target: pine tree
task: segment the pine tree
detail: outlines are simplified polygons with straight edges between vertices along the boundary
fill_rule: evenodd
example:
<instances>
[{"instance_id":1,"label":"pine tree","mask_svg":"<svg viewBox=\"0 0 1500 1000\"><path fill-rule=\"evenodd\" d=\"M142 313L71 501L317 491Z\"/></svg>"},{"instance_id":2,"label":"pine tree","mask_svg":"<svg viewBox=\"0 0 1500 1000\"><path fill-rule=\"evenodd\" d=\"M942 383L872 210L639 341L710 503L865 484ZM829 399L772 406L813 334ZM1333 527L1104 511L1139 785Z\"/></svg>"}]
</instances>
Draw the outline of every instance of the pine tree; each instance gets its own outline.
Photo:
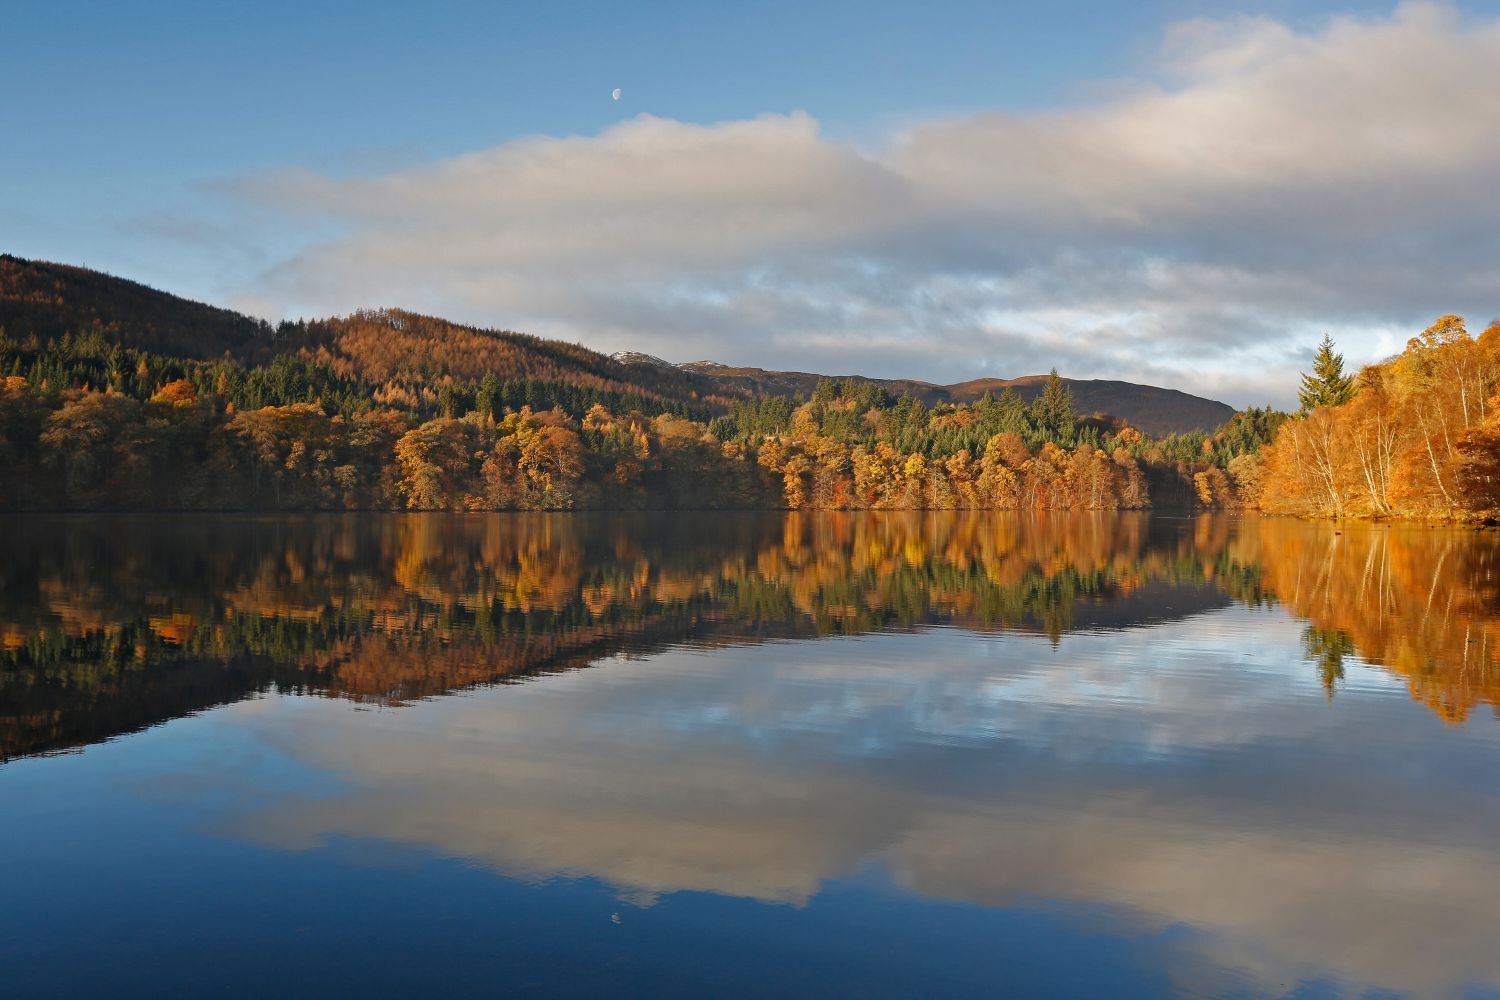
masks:
<instances>
[{"instance_id":1,"label":"pine tree","mask_svg":"<svg viewBox=\"0 0 1500 1000\"><path fill-rule=\"evenodd\" d=\"M1343 355L1335 353L1333 340L1325 334L1316 354L1312 374L1303 373L1299 398L1304 414L1318 407L1338 406L1350 400L1356 392L1354 377L1345 375L1343 371Z\"/></svg>"},{"instance_id":2,"label":"pine tree","mask_svg":"<svg viewBox=\"0 0 1500 1000\"><path fill-rule=\"evenodd\" d=\"M1050 372L1042 393L1032 404L1032 419L1043 439L1070 446L1073 442L1076 420L1071 391L1062 380L1054 367Z\"/></svg>"},{"instance_id":3,"label":"pine tree","mask_svg":"<svg viewBox=\"0 0 1500 1000\"><path fill-rule=\"evenodd\" d=\"M1012 386L1007 385L997 402L998 423L997 432L1005 432L1026 435L1030 430L1028 411L1025 404Z\"/></svg>"},{"instance_id":4,"label":"pine tree","mask_svg":"<svg viewBox=\"0 0 1500 1000\"><path fill-rule=\"evenodd\" d=\"M486 372L479 385L476 395L476 408L483 417L493 417L498 409L501 392L500 383L493 372Z\"/></svg>"}]
</instances>

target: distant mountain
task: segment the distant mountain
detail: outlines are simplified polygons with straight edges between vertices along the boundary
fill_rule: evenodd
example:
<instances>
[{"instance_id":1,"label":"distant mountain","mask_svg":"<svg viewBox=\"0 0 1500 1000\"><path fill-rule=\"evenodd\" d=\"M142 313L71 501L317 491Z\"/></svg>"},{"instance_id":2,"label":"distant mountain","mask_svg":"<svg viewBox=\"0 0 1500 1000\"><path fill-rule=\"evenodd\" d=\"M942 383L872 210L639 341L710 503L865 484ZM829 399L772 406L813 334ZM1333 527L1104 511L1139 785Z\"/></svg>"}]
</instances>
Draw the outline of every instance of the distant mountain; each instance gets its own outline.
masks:
<instances>
[{"instance_id":1,"label":"distant mountain","mask_svg":"<svg viewBox=\"0 0 1500 1000\"><path fill-rule=\"evenodd\" d=\"M471 327L396 309L362 311L347 317L272 326L263 321L85 268L0 255L0 328L13 338L52 338L94 331L122 345L163 355L202 360L226 357L261 365L282 354L329 363L336 371L377 385L393 379L418 383L448 376L476 381L491 373L501 380L540 380L640 396L698 407L721 408L733 400L767 395L812 396L821 374L728 366L709 361L675 365L652 355L628 351L609 356L575 344L508 331ZM1111 414L1153 435L1217 428L1235 412L1229 405L1175 390L1120 381L1067 379L1079 415ZM1014 379L979 379L947 386L913 380L838 376L875 383L894 395L911 394L929 403L970 402L1011 385L1027 401L1039 394L1046 376L1035 375Z\"/></svg>"},{"instance_id":2,"label":"distant mountain","mask_svg":"<svg viewBox=\"0 0 1500 1000\"><path fill-rule=\"evenodd\" d=\"M1115 380L1082 380L1063 378L1073 395L1076 410L1081 416L1106 415L1117 417L1154 436L1198 430L1211 431L1223 424L1236 411L1227 404L1176 390ZM949 385L910 380L868 378L861 376L836 376L875 384L895 395L912 394L928 404L974 402L990 391L997 396L1009 385L1027 402L1041 393L1047 375L1034 375L1011 379L985 378ZM822 375L803 372L770 371L758 368L732 367L709 361L680 364L683 369L715 381L726 395L741 393L756 395L802 395L810 397Z\"/></svg>"},{"instance_id":3,"label":"distant mountain","mask_svg":"<svg viewBox=\"0 0 1500 1000\"><path fill-rule=\"evenodd\" d=\"M610 355L611 359L622 364L641 365L663 369L671 369L680 367L653 355L632 351L619 351Z\"/></svg>"},{"instance_id":4,"label":"distant mountain","mask_svg":"<svg viewBox=\"0 0 1500 1000\"><path fill-rule=\"evenodd\" d=\"M698 361L679 365L683 370L709 378L725 390L755 396L778 395L795 396L799 393L809 398L823 375L803 372L773 371L749 367L732 367L709 361ZM941 387L925 382L910 380L869 378L862 376L831 376L838 378L850 378L879 385L895 396L906 394L917 396L930 404L947 400Z\"/></svg>"},{"instance_id":5,"label":"distant mountain","mask_svg":"<svg viewBox=\"0 0 1500 1000\"><path fill-rule=\"evenodd\" d=\"M1082 415L1106 414L1121 418L1131 425L1154 436L1198 430L1210 432L1224 424L1236 411L1226 403L1172 389L1115 380L1082 380L1063 378L1073 395L1076 412ZM1029 401L1041 393L1048 375L1032 375L1014 379L978 379L943 387L953 402L970 402L981 398L988 391L998 395L1009 385L1025 400Z\"/></svg>"}]
</instances>

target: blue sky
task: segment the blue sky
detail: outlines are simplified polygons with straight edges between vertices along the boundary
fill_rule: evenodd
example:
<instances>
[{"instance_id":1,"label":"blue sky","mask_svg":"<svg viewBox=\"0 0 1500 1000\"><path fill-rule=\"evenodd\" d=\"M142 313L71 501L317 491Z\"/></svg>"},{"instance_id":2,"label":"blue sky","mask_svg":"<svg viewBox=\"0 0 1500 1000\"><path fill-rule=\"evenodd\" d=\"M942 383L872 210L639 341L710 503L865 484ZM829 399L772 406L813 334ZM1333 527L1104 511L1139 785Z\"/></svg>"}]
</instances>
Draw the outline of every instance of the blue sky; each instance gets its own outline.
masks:
<instances>
[{"instance_id":1,"label":"blue sky","mask_svg":"<svg viewBox=\"0 0 1500 1000\"><path fill-rule=\"evenodd\" d=\"M1439 311L1466 310L1477 327L1498 311L1490 192L1500 128L1482 99L1496 28L1482 6L1300 3L806 4L449 4L421 10L375 4L22 3L7 4L0 61L0 251L96 267L273 318L386 304L667 357L949 380L1059 368L1070 375L1136 377L1246 403L1290 398L1282 383L1325 329L1356 359L1374 359Z\"/></svg>"}]
</instances>

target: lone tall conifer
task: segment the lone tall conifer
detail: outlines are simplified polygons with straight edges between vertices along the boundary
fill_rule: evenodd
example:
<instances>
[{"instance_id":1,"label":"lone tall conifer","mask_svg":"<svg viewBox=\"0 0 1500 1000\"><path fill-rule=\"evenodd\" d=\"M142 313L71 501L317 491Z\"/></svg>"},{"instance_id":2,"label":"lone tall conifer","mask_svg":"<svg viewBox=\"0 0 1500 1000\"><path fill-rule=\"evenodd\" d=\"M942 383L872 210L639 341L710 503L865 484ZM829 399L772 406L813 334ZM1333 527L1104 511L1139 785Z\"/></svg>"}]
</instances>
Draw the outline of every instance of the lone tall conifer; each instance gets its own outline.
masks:
<instances>
[{"instance_id":1,"label":"lone tall conifer","mask_svg":"<svg viewBox=\"0 0 1500 1000\"><path fill-rule=\"evenodd\" d=\"M1326 333L1316 353L1312 374L1302 373L1302 387L1299 391L1299 400L1304 414L1316 408L1341 405L1353 397L1355 390L1354 378L1343 373L1343 355L1335 353L1333 341Z\"/></svg>"}]
</instances>

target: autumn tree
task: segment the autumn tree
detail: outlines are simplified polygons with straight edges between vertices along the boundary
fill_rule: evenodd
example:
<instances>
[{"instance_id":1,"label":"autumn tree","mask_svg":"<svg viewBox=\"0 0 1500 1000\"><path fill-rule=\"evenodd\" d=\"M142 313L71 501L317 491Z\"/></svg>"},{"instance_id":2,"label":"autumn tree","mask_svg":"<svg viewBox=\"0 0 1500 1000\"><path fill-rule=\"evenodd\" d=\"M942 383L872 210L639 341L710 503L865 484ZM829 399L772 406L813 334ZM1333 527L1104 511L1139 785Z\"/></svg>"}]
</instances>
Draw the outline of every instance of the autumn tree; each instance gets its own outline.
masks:
<instances>
[{"instance_id":1,"label":"autumn tree","mask_svg":"<svg viewBox=\"0 0 1500 1000\"><path fill-rule=\"evenodd\" d=\"M1461 457L1458 485L1462 501L1468 509L1482 512L1500 510L1500 404L1490 407L1496 413L1482 426L1464 431L1459 438L1458 447Z\"/></svg>"},{"instance_id":2,"label":"autumn tree","mask_svg":"<svg viewBox=\"0 0 1500 1000\"><path fill-rule=\"evenodd\" d=\"M48 417L39 439L49 465L61 473L62 497L66 505L74 507L114 506L110 501L127 491L135 492L139 485L139 402L115 392L73 392L64 404Z\"/></svg>"},{"instance_id":3,"label":"autumn tree","mask_svg":"<svg viewBox=\"0 0 1500 1000\"><path fill-rule=\"evenodd\" d=\"M477 498L481 492L477 478L478 426L475 422L451 418L437 418L407 432L396 442L395 451L401 473L397 488L406 500L406 506L413 509L444 510L472 509L480 504Z\"/></svg>"}]
</instances>

